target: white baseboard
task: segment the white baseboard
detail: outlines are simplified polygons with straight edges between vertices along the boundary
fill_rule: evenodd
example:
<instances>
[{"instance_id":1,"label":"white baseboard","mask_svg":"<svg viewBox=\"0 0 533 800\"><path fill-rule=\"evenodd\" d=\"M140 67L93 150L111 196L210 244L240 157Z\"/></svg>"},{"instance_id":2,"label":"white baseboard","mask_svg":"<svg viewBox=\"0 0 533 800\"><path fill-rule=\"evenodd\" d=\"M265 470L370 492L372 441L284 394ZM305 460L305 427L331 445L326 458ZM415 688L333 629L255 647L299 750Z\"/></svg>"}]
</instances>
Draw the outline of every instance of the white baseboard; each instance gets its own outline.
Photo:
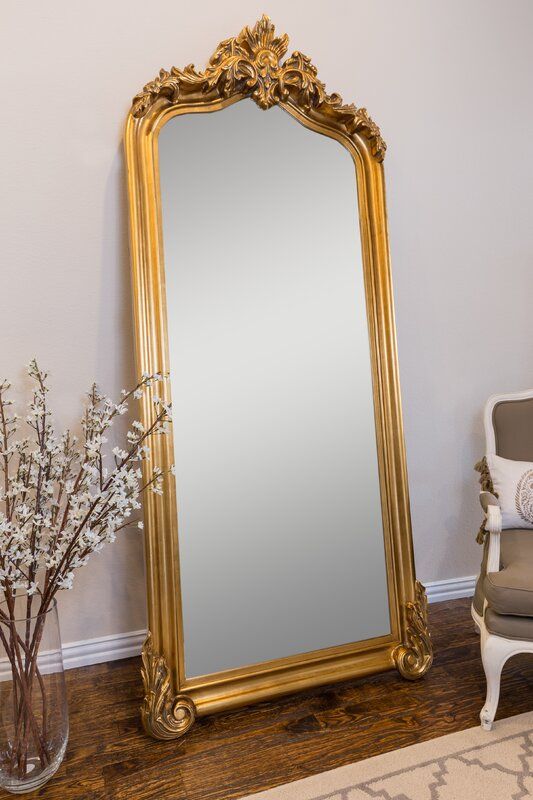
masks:
<instances>
[{"instance_id":1,"label":"white baseboard","mask_svg":"<svg viewBox=\"0 0 533 800\"><path fill-rule=\"evenodd\" d=\"M454 599L469 597L473 596L478 575L462 577L430 582L425 583L425 586L429 603L437 602Z\"/></svg>"},{"instance_id":2,"label":"white baseboard","mask_svg":"<svg viewBox=\"0 0 533 800\"><path fill-rule=\"evenodd\" d=\"M65 669L69 669L102 663L140 655L142 646L147 632L142 630L91 639L77 642L64 643L62 647L63 665ZM43 651L39 657L39 667L42 674L57 672L60 664L59 651ZM0 662L0 682L11 679L11 671L8 659L4 657Z\"/></svg>"},{"instance_id":3,"label":"white baseboard","mask_svg":"<svg viewBox=\"0 0 533 800\"><path fill-rule=\"evenodd\" d=\"M146 637L146 630L135 631L63 644L63 661L65 669L69 669L122 659L140 655L143 643ZM473 596L474 592L476 576L465 577L429 582L425 584L428 600L431 603ZM0 681L7 678L7 665L0 664Z\"/></svg>"},{"instance_id":4,"label":"white baseboard","mask_svg":"<svg viewBox=\"0 0 533 800\"><path fill-rule=\"evenodd\" d=\"M69 669L132 657L139 656L147 633L144 629L130 632L63 644L63 660L65 669Z\"/></svg>"}]
</instances>

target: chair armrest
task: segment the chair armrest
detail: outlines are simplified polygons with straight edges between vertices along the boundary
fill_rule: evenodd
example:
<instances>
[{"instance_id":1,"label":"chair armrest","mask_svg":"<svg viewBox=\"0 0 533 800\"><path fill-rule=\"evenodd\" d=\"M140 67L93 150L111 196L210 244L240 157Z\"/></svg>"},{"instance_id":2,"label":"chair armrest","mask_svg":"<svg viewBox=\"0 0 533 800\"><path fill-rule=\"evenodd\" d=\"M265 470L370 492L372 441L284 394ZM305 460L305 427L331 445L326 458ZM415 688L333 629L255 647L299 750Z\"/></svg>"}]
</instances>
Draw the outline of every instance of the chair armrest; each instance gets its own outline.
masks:
<instances>
[{"instance_id":1,"label":"chair armrest","mask_svg":"<svg viewBox=\"0 0 533 800\"><path fill-rule=\"evenodd\" d=\"M480 503L486 514L489 506L500 506L499 500L495 495L490 492L486 491L481 491L479 495Z\"/></svg>"},{"instance_id":2,"label":"chair armrest","mask_svg":"<svg viewBox=\"0 0 533 800\"><path fill-rule=\"evenodd\" d=\"M500 572L500 535L502 528L502 516L500 506L489 503L485 510L486 515L485 528L489 533L490 538L489 543L489 548L487 562L487 573Z\"/></svg>"}]
</instances>

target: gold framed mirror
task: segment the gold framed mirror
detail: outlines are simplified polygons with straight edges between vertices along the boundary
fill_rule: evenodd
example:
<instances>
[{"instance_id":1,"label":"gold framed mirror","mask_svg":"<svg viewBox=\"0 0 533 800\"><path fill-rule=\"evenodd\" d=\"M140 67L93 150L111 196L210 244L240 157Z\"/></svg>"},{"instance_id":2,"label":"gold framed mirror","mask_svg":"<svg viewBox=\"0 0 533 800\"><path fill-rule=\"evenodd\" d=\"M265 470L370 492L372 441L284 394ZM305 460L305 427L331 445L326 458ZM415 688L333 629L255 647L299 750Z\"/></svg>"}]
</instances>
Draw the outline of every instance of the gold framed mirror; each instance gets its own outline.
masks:
<instances>
[{"instance_id":1,"label":"gold framed mirror","mask_svg":"<svg viewBox=\"0 0 533 800\"><path fill-rule=\"evenodd\" d=\"M254 27L220 43L203 72L191 66L163 71L134 98L125 136L129 196L137 365L140 372L169 372L174 414L174 437L159 437L152 447L152 463L165 470L176 463L176 480L168 475L163 496L153 495L144 503L149 633L143 652L144 702L141 715L147 733L166 740L185 734L198 716L242 706L313 686L396 668L408 680L424 676L432 662L424 588L415 580L387 232L383 164L386 143L368 113L327 92L309 58L298 52L284 60L288 36L278 36L267 16ZM148 427L153 407L149 397L143 407L143 424Z\"/></svg>"}]
</instances>

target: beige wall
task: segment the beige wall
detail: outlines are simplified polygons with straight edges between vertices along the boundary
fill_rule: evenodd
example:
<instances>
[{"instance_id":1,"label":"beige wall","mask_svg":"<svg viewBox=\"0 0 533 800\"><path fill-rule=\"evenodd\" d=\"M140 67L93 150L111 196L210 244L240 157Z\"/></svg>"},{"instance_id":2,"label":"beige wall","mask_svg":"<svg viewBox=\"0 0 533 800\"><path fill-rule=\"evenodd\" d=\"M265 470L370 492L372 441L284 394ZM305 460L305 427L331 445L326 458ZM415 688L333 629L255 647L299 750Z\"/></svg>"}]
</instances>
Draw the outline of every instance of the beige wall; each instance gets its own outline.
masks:
<instances>
[{"instance_id":1,"label":"beige wall","mask_svg":"<svg viewBox=\"0 0 533 800\"><path fill-rule=\"evenodd\" d=\"M488 394L533 385L533 351L530 328L533 287L533 110L531 82L533 6L529 0L469 0L381 2L205 1L198 5L161 0L156 4L135 0L22 2L3 0L0 40L2 86L1 173L2 312L0 373L22 380L22 367L34 353L52 372L60 421L67 425L77 418L82 393L94 376L108 390L118 390L133 377L126 210L121 135L131 96L164 65L203 64L215 45L266 11L291 38L291 47L311 54L329 88L367 107L381 126L389 147L386 163L391 244L416 558L419 576L427 581L475 573L480 553L472 538L479 521L473 464L482 451L481 408ZM62 603L63 636L66 642L144 627L142 540L133 532L93 561Z\"/></svg>"}]
</instances>

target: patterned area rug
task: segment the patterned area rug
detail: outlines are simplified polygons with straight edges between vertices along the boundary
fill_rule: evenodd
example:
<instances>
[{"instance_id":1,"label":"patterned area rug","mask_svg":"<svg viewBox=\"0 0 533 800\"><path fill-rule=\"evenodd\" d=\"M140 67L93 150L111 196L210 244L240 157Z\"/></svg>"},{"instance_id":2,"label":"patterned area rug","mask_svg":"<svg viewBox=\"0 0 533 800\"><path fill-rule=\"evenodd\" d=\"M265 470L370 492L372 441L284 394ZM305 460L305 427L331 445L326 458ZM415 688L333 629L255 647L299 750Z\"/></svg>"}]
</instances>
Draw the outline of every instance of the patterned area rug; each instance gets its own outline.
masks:
<instances>
[{"instance_id":1,"label":"patterned area rug","mask_svg":"<svg viewBox=\"0 0 533 800\"><path fill-rule=\"evenodd\" d=\"M533 711L528 713L495 722L492 732L487 732L478 727L408 747L253 795L245 800L370 800L498 800L519 800L533 796Z\"/></svg>"}]
</instances>

